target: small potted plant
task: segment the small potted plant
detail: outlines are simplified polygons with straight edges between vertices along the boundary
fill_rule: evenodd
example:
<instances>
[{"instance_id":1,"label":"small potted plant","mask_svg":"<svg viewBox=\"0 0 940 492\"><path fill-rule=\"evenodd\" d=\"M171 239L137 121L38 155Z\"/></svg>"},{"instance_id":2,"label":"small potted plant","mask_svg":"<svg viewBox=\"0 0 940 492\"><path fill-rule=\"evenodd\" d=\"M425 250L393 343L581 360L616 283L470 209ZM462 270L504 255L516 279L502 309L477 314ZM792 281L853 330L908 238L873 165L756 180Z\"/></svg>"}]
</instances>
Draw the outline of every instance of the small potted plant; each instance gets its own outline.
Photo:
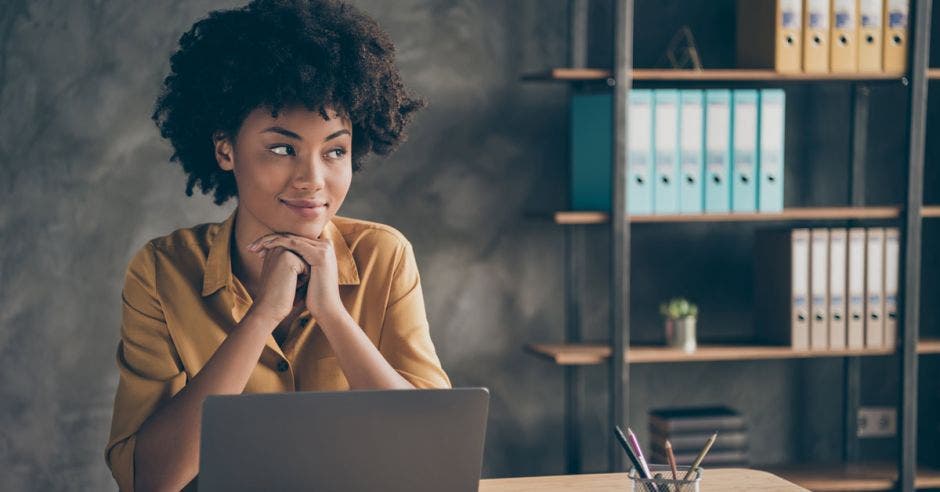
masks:
<instances>
[{"instance_id":1,"label":"small potted plant","mask_svg":"<svg viewBox=\"0 0 940 492\"><path fill-rule=\"evenodd\" d=\"M686 352L693 352L696 348L696 322L698 310L697 306L684 298L674 298L660 305L660 313L664 317L667 345L678 348Z\"/></svg>"}]
</instances>

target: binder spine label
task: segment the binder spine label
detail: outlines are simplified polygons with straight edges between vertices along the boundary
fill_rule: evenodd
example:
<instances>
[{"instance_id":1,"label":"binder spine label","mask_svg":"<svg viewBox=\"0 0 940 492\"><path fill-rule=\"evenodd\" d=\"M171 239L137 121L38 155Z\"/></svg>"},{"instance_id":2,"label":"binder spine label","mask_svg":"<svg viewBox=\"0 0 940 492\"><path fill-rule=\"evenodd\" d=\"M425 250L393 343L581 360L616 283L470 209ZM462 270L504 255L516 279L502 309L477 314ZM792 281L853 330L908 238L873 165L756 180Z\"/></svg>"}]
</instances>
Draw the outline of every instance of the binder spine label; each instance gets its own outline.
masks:
<instances>
[{"instance_id":1,"label":"binder spine label","mask_svg":"<svg viewBox=\"0 0 940 492\"><path fill-rule=\"evenodd\" d=\"M860 8L860 26L864 28L881 28L882 6L882 0L860 0L859 6Z\"/></svg>"},{"instance_id":2,"label":"binder spine label","mask_svg":"<svg viewBox=\"0 0 940 492\"><path fill-rule=\"evenodd\" d=\"M781 17L781 26L785 29L790 29L797 30L801 29L802 17L802 0L780 0L779 5Z\"/></svg>"}]
</instances>

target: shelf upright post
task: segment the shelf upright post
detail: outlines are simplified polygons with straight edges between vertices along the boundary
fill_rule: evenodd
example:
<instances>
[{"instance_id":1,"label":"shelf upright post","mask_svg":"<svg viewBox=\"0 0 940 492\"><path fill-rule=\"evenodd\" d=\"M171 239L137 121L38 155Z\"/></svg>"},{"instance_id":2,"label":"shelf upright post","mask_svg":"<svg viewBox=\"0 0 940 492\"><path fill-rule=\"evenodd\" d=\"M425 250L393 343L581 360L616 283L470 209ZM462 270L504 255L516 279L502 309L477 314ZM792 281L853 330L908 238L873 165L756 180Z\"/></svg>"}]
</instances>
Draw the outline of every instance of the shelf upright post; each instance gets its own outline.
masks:
<instances>
[{"instance_id":1,"label":"shelf upright post","mask_svg":"<svg viewBox=\"0 0 940 492\"><path fill-rule=\"evenodd\" d=\"M564 226L565 242L565 313L566 317L565 340L569 343L581 342L581 300L585 267L583 260L584 250L584 226ZM576 365L565 365L564 370L565 398L564 427L566 474L576 474L581 472L581 408L584 397L584 386L582 370ZM588 0L569 0L568 5L569 30L568 35L568 66L572 68L586 68L588 48ZM570 84L568 90L568 102L575 90Z\"/></svg>"},{"instance_id":2,"label":"shelf upright post","mask_svg":"<svg viewBox=\"0 0 940 492\"><path fill-rule=\"evenodd\" d=\"M851 90L853 102L852 110L851 157L851 163L849 181L849 204L853 207L862 207L866 205L865 173L867 160L867 152L869 113L871 90L867 85L853 82ZM844 359L844 368L843 461L848 462L858 461L859 456L859 442L857 436L857 422L861 396L861 361L859 356L849 356ZM858 221L849 221L849 228L858 225Z\"/></svg>"},{"instance_id":3,"label":"shelf upright post","mask_svg":"<svg viewBox=\"0 0 940 492\"><path fill-rule=\"evenodd\" d=\"M613 105L613 147L610 226L610 333L612 352L609 368L609 396L608 428L604 430L608 438L608 467L611 472L623 471L624 455L614 437L613 426L628 423L629 395L629 366L626 361L629 338L630 228L626 217L626 168L628 152L628 108L629 94L632 84L633 25L634 0L616 0L614 10L614 49L613 72L614 90Z\"/></svg>"},{"instance_id":4,"label":"shelf upright post","mask_svg":"<svg viewBox=\"0 0 940 492\"><path fill-rule=\"evenodd\" d=\"M909 58L910 81L909 130L906 202L902 226L902 265L899 297L903 305L899 321L901 336L900 358L901 381L899 398L900 402L899 478L898 488L903 491L913 491L916 479L918 371L917 347L920 309L921 243L923 187L927 90L927 71L929 56L931 0L915 0L914 5L913 48Z\"/></svg>"}]
</instances>

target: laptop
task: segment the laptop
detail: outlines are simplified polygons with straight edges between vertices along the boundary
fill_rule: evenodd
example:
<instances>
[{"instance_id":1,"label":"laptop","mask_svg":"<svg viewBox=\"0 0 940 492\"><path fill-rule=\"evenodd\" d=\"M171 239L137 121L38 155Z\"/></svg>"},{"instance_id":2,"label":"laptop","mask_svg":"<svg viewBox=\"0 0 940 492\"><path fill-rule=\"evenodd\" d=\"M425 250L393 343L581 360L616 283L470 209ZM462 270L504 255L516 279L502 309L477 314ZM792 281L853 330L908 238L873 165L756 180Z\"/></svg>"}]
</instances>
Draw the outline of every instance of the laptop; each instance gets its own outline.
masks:
<instances>
[{"instance_id":1,"label":"laptop","mask_svg":"<svg viewBox=\"0 0 940 492\"><path fill-rule=\"evenodd\" d=\"M209 396L203 405L198 484L199 491L315 490L320 491L407 491L412 492L477 491L480 478L489 396L486 387L432 390L365 390L338 392L310 392Z\"/></svg>"}]
</instances>

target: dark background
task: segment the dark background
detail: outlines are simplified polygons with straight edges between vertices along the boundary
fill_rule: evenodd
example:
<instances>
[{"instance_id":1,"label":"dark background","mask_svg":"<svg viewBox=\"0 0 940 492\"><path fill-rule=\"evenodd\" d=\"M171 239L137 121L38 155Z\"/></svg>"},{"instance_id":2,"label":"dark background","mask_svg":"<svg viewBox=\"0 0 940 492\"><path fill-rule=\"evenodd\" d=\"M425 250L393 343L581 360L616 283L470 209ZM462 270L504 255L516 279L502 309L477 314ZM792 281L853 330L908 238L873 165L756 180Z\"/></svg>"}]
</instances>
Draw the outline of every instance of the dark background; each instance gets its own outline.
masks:
<instances>
[{"instance_id":1,"label":"dark background","mask_svg":"<svg viewBox=\"0 0 940 492\"><path fill-rule=\"evenodd\" d=\"M0 294L0 490L107 490L115 488L103 460L117 378L114 357L120 322L120 291L128 259L148 240L182 227L225 219L236 203L217 208L207 196L185 197L185 178L148 116L180 34L209 11L243 4L220 1L127 2L6 0L0 8ZM456 386L489 386L492 397L483 474L492 477L563 473L563 370L522 352L526 342L564 339L563 228L533 216L567 207L566 85L519 82L521 73L567 64L567 7L564 1L363 0L352 2L376 18L396 42L404 81L431 102L412 127L410 141L388 160L373 159L355 179L341 214L391 224L413 241L423 282L432 334L443 364ZM723 403L740 410L750 423L752 462L766 464L809 460L836 461L841 458L842 359L638 365L631 368L630 424L646 443L646 411L662 405ZM754 336L752 309L753 234L765 224L638 225L633 228L631 286L632 338L643 343L662 339L656 305L665 298L683 294L698 302L700 341L741 340ZM847 205L851 93L846 83L788 84L786 206ZM690 25L706 68L734 66L734 1L637 0L634 64L655 67L674 31ZM898 81L871 83L866 203L899 204L905 187L907 90ZM588 229L588 287L582 325L586 338L600 340L607 336L607 240L604 226ZM606 465L606 367L586 368L587 394L583 440L585 471L602 471ZM922 334L940 335L937 309L940 220L925 221ZM937 464L938 355L921 358L921 441L925 459ZM899 362L891 356L862 360L863 405L895 405ZM593 1L591 66L607 66L611 55L609 3ZM940 204L940 148L928 142L925 187L928 203ZM895 440L864 441L864 457L890 457L896 448ZM940 106L930 103L928 141L935 132Z\"/></svg>"}]
</instances>

